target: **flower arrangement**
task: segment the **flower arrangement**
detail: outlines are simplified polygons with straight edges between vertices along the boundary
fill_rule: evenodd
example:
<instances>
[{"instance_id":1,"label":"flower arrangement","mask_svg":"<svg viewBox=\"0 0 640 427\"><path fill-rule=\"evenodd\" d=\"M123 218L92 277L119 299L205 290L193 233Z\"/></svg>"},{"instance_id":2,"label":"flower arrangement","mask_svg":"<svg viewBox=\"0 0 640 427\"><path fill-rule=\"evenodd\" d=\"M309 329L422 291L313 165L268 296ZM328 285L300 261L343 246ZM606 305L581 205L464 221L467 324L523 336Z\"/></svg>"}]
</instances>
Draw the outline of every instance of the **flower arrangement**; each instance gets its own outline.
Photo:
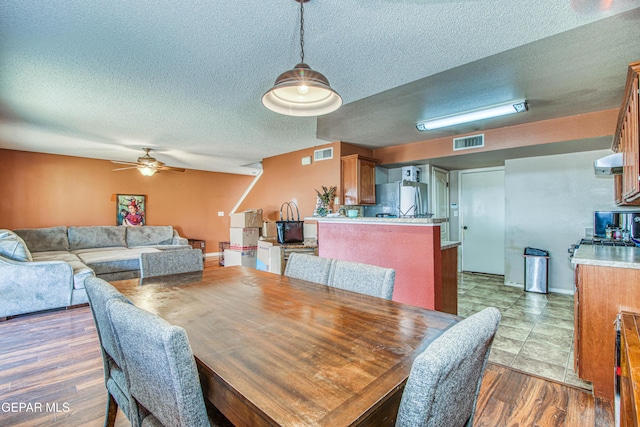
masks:
<instances>
[{"instance_id":1,"label":"flower arrangement","mask_svg":"<svg viewBox=\"0 0 640 427\"><path fill-rule=\"evenodd\" d=\"M329 212L329 206L334 200L337 189L336 185L331 187L322 186L322 192L316 189L317 197L318 200L315 211L315 215L322 216L326 216Z\"/></svg>"}]
</instances>

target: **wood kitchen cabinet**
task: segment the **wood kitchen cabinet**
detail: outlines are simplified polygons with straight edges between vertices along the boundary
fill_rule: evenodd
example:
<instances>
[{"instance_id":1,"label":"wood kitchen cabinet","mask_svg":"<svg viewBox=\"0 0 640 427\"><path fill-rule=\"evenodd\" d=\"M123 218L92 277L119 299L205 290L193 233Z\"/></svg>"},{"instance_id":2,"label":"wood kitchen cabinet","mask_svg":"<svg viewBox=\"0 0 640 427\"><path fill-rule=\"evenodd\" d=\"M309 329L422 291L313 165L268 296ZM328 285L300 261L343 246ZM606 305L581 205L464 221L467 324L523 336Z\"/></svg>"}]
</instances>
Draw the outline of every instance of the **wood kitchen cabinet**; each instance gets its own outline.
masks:
<instances>
[{"instance_id":1,"label":"wood kitchen cabinet","mask_svg":"<svg viewBox=\"0 0 640 427\"><path fill-rule=\"evenodd\" d=\"M621 340L620 349L620 426L625 427L635 427L639 425L638 411L640 410L640 337L639 333L640 321L640 315L636 313L623 312L620 316L620 336Z\"/></svg>"},{"instance_id":2,"label":"wood kitchen cabinet","mask_svg":"<svg viewBox=\"0 0 640 427\"><path fill-rule=\"evenodd\" d=\"M574 295L575 312L574 337L574 366L579 377L592 383L595 396L613 401L614 396L615 334L615 321L618 314L622 311L640 312L640 293L638 289L640 282L640 269L608 267L598 265L580 264L576 266L576 291Z\"/></svg>"},{"instance_id":3,"label":"wood kitchen cabinet","mask_svg":"<svg viewBox=\"0 0 640 427\"><path fill-rule=\"evenodd\" d=\"M458 247L454 246L446 249L441 250L442 285L441 292L436 297L436 310L456 315L458 314L458 298L457 275Z\"/></svg>"},{"instance_id":4,"label":"wood kitchen cabinet","mask_svg":"<svg viewBox=\"0 0 640 427\"><path fill-rule=\"evenodd\" d=\"M612 150L623 154L623 172L621 177L615 176L615 202L619 205L640 205L640 134L639 130L640 122L638 99L639 99L639 84L640 62L636 62L629 65L624 96L613 141Z\"/></svg>"},{"instance_id":5,"label":"wood kitchen cabinet","mask_svg":"<svg viewBox=\"0 0 640 427\"><path fill-rule=\"evenodd\" d=\"M376 203L375 192L375 167L378 162L376 159L366 157L356 154L352 155L341 157L342 164L341 179L341 185L343 196L343 205L373 205Z\"/></svg>"}]
</instances>

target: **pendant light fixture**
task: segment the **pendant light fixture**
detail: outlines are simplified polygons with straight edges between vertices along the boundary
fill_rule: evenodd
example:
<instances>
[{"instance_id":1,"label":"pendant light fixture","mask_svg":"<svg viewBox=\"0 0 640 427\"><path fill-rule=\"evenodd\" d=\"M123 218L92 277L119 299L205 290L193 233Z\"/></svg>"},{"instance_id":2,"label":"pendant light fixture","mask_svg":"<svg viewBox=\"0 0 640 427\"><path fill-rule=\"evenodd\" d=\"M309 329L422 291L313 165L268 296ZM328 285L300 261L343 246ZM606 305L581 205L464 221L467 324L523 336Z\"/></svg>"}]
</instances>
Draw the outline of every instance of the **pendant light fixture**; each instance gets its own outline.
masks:
<instances>
[{"instance_id":1,"label":"pendant light fixture","mask_svg":"<svg viewBox=\"0 0 640 427\"><path fill-rule=\"evenodd\" d=\"M281 74L276 80L274 85L262 98L263 105L273 111L281 114L293 116L316 116L326 114L337 110L342 104L342 99L339 94L332 89L326 77L322 74L311 69L304 61L304 3L310 0L293 0L300 3L300 34L301 62L292 69Z\"/></svg>"}]
</instances>

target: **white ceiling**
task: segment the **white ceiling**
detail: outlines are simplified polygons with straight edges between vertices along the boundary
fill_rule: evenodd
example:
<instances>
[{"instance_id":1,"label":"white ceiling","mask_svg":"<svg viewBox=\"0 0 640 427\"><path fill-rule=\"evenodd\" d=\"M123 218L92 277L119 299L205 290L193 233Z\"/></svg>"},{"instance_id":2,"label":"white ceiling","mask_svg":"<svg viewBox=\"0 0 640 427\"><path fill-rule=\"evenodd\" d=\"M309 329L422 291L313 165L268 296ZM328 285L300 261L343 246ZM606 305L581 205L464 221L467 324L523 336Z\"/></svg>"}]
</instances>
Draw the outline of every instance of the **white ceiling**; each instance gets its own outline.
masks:
<instances>
[{"instance_id":1,"label":"white ceiling","mask_svg":"<svg viewBox=\"0 0 640 427\"><path fill-rule=\"evenodd\" d=\"M390 146L469 130L462 128L432 134L418 133L413 126L421 115L441 115L457 108L473 108L477 102L498 103L522 95L530 100L530 117L509 120L531 120L571 114L567 106L550 98L573 97L585 112L619 105L628 62L640 59L640 0L541 0L524 2L509 0L312 0L305 4L305 62L326 76L346 104L336 112L318 119L281 116L264 108L259 100L279 75L299 62L299 3L293 0L245 1L57 0L3 0L0 4L0 148L126 161L132 161L142 154L141 147L154 147L153 155L168 165L202 170L254 174L257 168L245 166L271 156L339 140L372 147ZM483 129L517 122L484 122ZM602 72L577 73L581 64ZM614 33L622 25L627 33ZM520 67L530 73L514 73Z\"/></svg>"}]
</instances>

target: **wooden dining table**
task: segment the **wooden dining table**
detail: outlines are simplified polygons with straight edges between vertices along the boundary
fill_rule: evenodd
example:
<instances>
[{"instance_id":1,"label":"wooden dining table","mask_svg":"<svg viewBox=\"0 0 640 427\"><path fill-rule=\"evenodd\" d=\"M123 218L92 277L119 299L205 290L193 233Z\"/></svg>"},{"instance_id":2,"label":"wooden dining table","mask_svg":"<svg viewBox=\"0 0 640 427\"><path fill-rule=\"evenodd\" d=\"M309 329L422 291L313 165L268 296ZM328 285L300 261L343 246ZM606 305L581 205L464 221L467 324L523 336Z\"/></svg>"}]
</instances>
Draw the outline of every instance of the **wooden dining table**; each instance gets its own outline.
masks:
<instances>
[{"instance_id":1,"label":"wooden dining table","mask_svg":"<svg viewBox=\"0 0 640 427\"><path fill-rule=\"evenodd\" d=\"M111 283L136 305L184 328L195 356L205 397L237 426L375 426L394 425L402 393L414 358L445 330L461 319L456 316L239 266L160 277L115 281Z\"/></svg>"}]
</instances>

